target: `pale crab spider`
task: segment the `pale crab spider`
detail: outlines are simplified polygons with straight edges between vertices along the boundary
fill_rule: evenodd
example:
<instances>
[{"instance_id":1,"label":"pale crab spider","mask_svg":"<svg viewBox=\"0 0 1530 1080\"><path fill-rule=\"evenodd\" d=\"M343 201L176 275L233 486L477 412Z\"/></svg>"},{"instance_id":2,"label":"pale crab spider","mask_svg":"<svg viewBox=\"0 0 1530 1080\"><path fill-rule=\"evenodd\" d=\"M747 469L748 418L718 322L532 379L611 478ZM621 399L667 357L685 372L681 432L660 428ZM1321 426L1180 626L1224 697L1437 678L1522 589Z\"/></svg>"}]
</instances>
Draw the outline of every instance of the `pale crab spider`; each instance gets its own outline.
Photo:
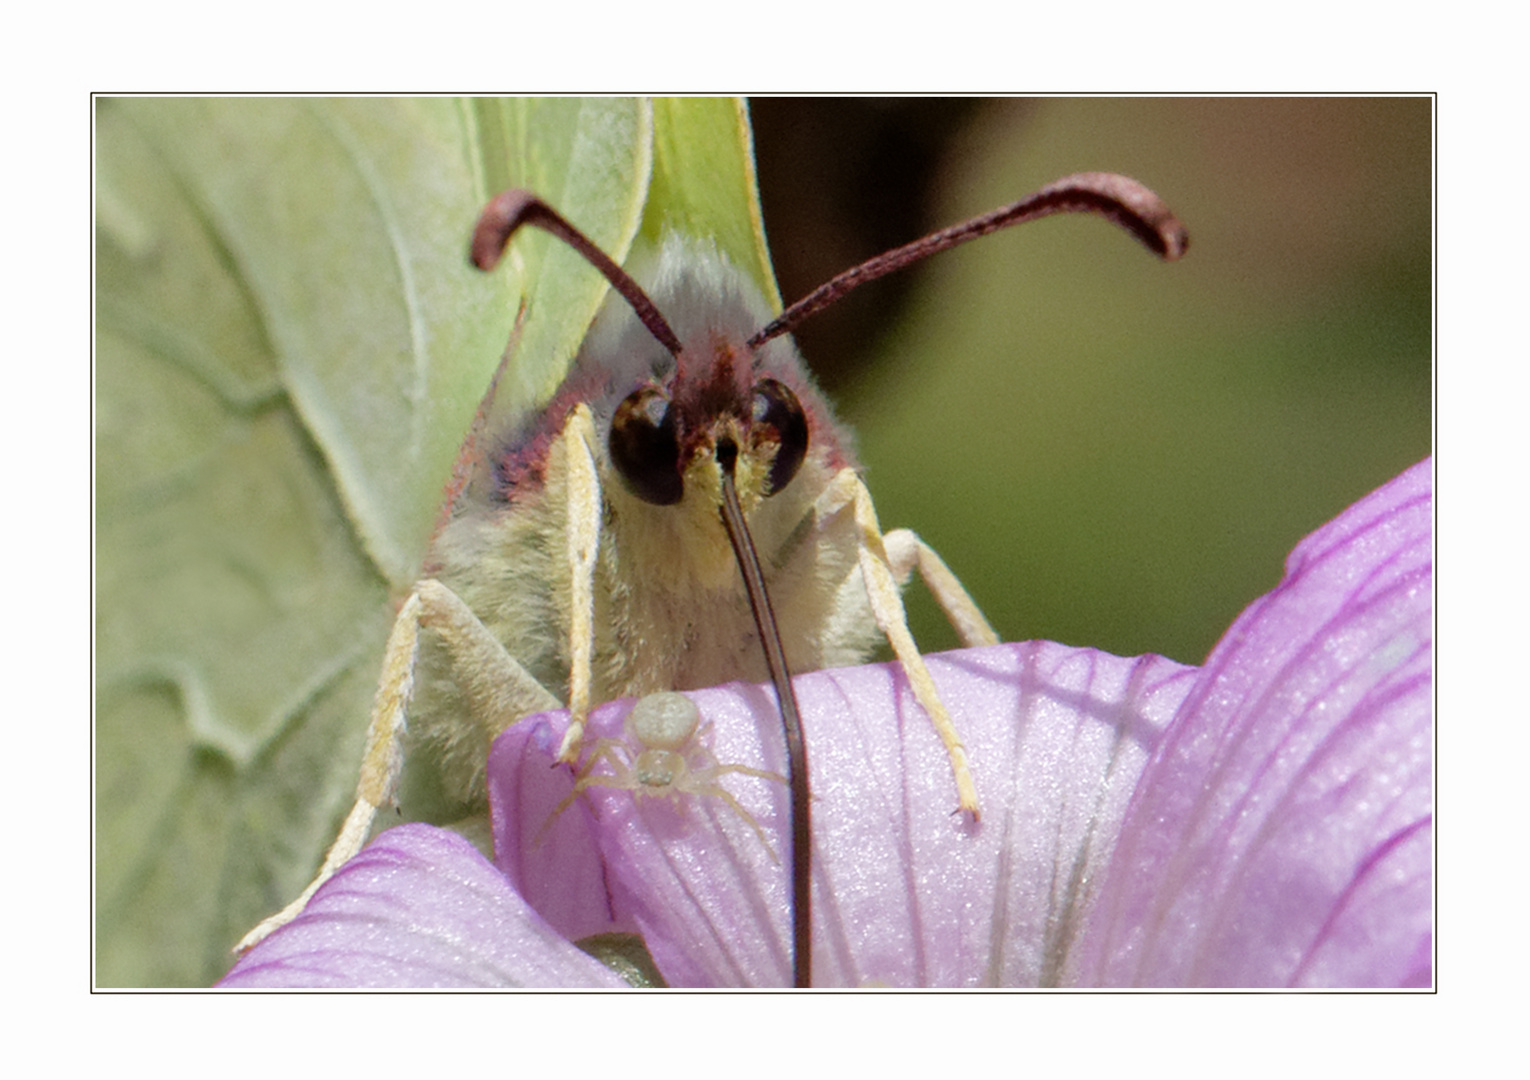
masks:
<instances>
[{"instance_id":1,"label":"pale crab spider","mask_svg":"<svg viewBox=\"0 0 1530 1080\"><path fill-rule=\"evenodd\" d=\"M665 797L675 801L682 795L720 798L753 829L775 863L780 861L757 820L717 781L721 776L737 773L787 784L784 775L739 764L721 764L702 740L711 725L702 725L698 707L682 694L666 691L645 696L635 704L623 723L625 738L600 738L593 741L588 758L576 773L573 791L554 808L539 835L545 835L559 816L588 788L597 786L632 791L635 798ZM594 772L601 762L606 762L612 772Z\"/></svg>"}]
</instances>

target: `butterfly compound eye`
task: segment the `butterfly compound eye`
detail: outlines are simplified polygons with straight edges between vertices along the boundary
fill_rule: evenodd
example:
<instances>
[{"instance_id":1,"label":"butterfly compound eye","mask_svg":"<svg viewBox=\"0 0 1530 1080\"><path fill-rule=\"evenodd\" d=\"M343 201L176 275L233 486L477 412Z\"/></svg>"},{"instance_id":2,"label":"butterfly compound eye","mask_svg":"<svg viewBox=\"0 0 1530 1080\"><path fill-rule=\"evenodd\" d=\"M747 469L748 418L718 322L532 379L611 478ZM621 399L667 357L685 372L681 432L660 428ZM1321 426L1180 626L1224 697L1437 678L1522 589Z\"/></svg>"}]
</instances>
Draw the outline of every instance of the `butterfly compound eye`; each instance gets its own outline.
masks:
<instances>
[{"instance_id":1,"label":"butterfly compound eye","mask_svg":"<svg viewBox=\"0 0 1530 1080\"><path fill-rule=\"evenodd\" d=\"M674 505L683 497L683 482L679 469L679 447L675 425L667 396L657 389L649 387L632 393L618 407L612 420L608 444L613 463L629 490L643 500L656 505Z\"/></svg>"},{"instance_id":2,"label":"butterfly compound eye","mask_svg":"<svg viewBox=\"0 0 1530 1080\"><path fill-rule=\"evenodd\" d=\"M776 453L770 472L767 496L781 491L796 474L805 456L809 439L806 415L795 394L784 384L773 379L765 379L756 385L752 419L758 441L763 434L765 440L778 442Z\"/></svg>"}]
</instances>

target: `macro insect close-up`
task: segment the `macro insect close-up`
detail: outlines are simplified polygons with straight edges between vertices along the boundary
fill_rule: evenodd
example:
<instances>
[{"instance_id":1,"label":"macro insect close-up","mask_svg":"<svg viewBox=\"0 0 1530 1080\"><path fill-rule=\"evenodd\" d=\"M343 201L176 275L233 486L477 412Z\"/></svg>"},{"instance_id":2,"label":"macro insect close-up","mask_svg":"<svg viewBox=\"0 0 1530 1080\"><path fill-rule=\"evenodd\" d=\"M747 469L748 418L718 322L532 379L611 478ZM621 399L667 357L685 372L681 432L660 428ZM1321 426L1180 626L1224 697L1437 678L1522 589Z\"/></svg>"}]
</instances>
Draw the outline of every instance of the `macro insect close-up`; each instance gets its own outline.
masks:
<instances>
[{"instance_id":1,"label":"macro insect close-up","mask_svg":"<svg viewBox=\"0 0 1530 1080\"><path fill-rule=\"evenodd\" d=\"M878 801L855 785L887 774L850 759L832 727L804 697L802 725L816 747L804 771L799 752L782 749L796 710L784 677L860 661L890 639L910 701L885 725L919 767L918 813L932 812L939 843L994 854L1016 816L1002 768L985 775L961 748L969 721L920 683L929 619L915 610L912 642L893 581L923 576L964 643L1069 636L1045 612L1016 616L986 567L973 576L946 539L979 540L1020 560L1004 515L1016 504L1008 450L978 450L984 438L1023 444L1025 428L1055 426L1067 396L1044 393L1027 344L1011 346L964 407L971 421L939 424L939 440L958 451L937 479L912 479L934 503L954 490L987 512L954 526L909 507L889 513L867 424L857 468L829 407L794 361L732 373L730 348L773 355L771 320L780 311L754 194L747 113L729 101L100 102L98 191L102 618L98 623L97 833L98 981L105 985L212 981L227 964L225 949L302 889L343 817L362 757L359 737L374 717L365 774L375 793L342 830L348 857L366 842L373 813L445 825L492 803L493 858L542 917L577 937L535 898L524 869L578 831L620 877L645 803L667 804L670 839L647 852L704 867L703 826L741 830L748 841L715 860L739 869L745 901L768 914L758 963L731 957L725 975L653 952L670 980L808 983L804 942L811 933L825 948L822 984L1002 983L1033 977L986 959L987 976L962 975L965 947L921 967L884 966L856 942L875 920L831 883L844 879L835 830L843 800L875 816ZM1178 326L1179 342L1205 352L1167 278L1113 228L1086 229L1110 248L1110 271L1063 269L1041 251L999 253L1024 279L999 306L1033 309L1025 292L1073 277L1097 315L1070 314L1087 340L1129 324ZM1427 340L1422 434L1395 421L1417 404L1373 401L1375 384L1350 370L1348 392L1369 400L1352 434L1326 437L1317 463L1350 438L1383 464L1337 490L1270 541L1279 552L1427 451ZM598 708L611 699L771 677L775 690L749 725L747 751L722 717L667 729ZM1023 181L906 231L901 243L1095 167L1140 175L1184 217L1202 248L1197 218L1153 168L1177 172L1128 146ZM1093 174L1066 182L1062 208L1109 216L1175 255L1183 240L1161 203L1125 181ZM1378 145L1422 122L1428 102L1360 103L1332 131L1375 130ZM1216 630L1162 632L1159 642L1117 629L1090 644L1199 662ZM1389 267L1375 311L1402 311L1417 282L1384 228L1366 237L1373 265ZM1044 147L1035 117L1092 103L988 104L967 132L1018 127ZM631 882L603 888L611 927L668 933L656 900L631 899ZM511 782L497 772L488 739L507 726L542 765ZM1063 424L1088 458L1123 436L1104 414ZM1208 623L1228 620L1277 579L1280 556L1266 557L1263 582L1215 601ZM1182 117L1165 112L1168 129L1238 131L1237 106ZM1064 978L1074 926L1037 949L1041 980ZM810 876L795 854L815 845L815 906L828 926L793 923ZM1134 271L1154 280L1137 311L1102 292ZM687 276L710 259L730 265L728 288ZM573 722L556 731L520 718L567 705ZM510 826L525 847L507 855L505 805L537 809ZM798 834L810 783L821 833ZM1256 527L1220 506L1219 537ZM391 301L371 313L358 301L377 280ZM715 295L739 306L723 344ZM1378 321L1358 315L1340 340L1362 340ZM782 648L773 660L760 632L779 618ZM1137 599L1146 625L1178 610ZM1057 224L1006 229L962 252ZM1417 340L1368 342L1367 349L1407 353ZM686 376L686 357L711 349L703 374ZM1255 481L1261 506L1278 501L1266 473ZM1311 120L1264 109L1293 133ZM912 532L939 550L972 599ZM188 899L172 930L160 913ZM1165 416L1127 407L1148 428ZM910 441L902 420L881 437ZM1335 333L1330 307L1312 325ZM927 387L910 399L940 409Z\"/></svg>"}]
</instances>

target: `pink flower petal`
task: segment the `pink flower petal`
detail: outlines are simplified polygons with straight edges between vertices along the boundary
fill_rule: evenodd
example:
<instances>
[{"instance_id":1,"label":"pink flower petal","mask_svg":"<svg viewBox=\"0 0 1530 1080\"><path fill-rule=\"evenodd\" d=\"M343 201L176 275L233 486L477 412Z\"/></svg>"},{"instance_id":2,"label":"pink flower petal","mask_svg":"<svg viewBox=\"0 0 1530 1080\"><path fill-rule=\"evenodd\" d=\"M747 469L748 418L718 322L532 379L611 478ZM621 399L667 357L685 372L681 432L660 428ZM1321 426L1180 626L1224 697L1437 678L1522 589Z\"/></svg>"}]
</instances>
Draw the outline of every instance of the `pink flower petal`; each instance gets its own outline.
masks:
<instances>
[{"instance_id":1,"label":"pink flower petal","mask_svg":"<svg viewBox=\"0 0 1530 1080\"><path fill-rule=\"evenodd\" d=\"M1300 543L1288 561L1285 581L1244 613L1213 652L1191 697L1145 773L1128 816L1086 940L1070 961L1070 978L1085 985L1220 986L1427 986L1432 976L1432 511L1430 463L1426 460Z\"/></svg>"},{"instance_id":2,"label":"pink flower petal","mask_svg":"<svg viewBox=\"0 0 1530 1080\"><path fill-rule=\"evenodd\" d=\"M966 986L1033 985L1058 979L1140 769L1194 679L1194 671L1155 656L1129 660L1043 642L929 657L930 667L965 741L987 815L975 827L952 814L956 801L947 755L895 664L817 673L798 678L815 792L815 985ZM744 820L715 795L636 800L630 791L590 788L580 802L608 871L602 897L613 919L633 919L671 985L790 985L788 870L770 852L787 859L787 795L780 783L729 775L720 780L766 833L768 850ZM712 749L720 761L784 772L773 699L762 688L737 685L689 694L712 727ZM502 735L494 759L519 763L524 781L501 776L501 797L526 807L520 786L546 776L548 756L537 765L523 747L550 744L562 725L551 713L542 732L527 724ZM591 716L591 736L615 737L630 703L614 703ZM501 840L511 851L523 847L524 824Z\"/></svg>"},{"instance_id":3,"label":"pink flower petal","mask_svg":"<svg viewBox=\"0 0 1530 1080\"><path fill-rule=\"evenodd\" d=\"M635 932L636 926L631 917L619 918L610 897L605 868L587 815L576 806L552 819L553 811L572 789L571 769L553 764L555 755L568 721L567 712L527 719L496 740L491 750L488 779L496 864L515 890L556 929L571 941L607 932ZM610 707L600 713L590 737L612 733L606 725Z\"/></svg>"},{"instance_id":4,"label":"pink flower petal","mask_svg":"<svg viewBox=\"0 0 1530 1080\"><path fill-rule=\"evenodd\" d=\"M466 840L451 832L422 825L405 825L386 831L326 883L296 920L268 937L242 958L219 985L228 988L271 987L619 987L625 985L606 968L563 939L517 896L508 883Z\"/></svg>"}]
</instances>

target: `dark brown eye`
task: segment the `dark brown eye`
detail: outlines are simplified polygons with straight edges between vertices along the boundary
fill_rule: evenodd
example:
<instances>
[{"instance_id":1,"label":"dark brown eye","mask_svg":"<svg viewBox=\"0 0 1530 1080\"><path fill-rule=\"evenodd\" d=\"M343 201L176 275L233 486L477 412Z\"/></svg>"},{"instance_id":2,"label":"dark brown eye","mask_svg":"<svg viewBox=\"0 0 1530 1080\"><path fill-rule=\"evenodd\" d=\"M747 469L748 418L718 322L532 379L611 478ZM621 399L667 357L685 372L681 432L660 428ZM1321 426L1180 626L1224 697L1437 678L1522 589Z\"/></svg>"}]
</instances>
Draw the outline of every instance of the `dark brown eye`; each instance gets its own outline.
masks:
<instances>
[{"instance_id":1,"label":"dark brown eye","mask_svg":"<svg viewBox=\"0 0 1530 1080\"><path fill-rule=\"evenodd\" d=\"M805 414L795 394L784 384L773 379L764 379L755 386L752 421L757 430L762 426L773 429L778 448L771 468L767 496L781 491L797 473L808 447L808 427Z\"/></svg>"},{"instance_id":2,"label":"dark brown eye","mask_svg":"<svg viewBox=\"0 0 1530 1080\"><path fill-rule=\"evenodd\" d=\"M677 435L668 397L657 388L649 387L637 391L627 397L617 409L612 420L608 444L612 460L629 491L645 501L657 505L674 505L683 498L683 481L679 469L679 449Z\"/></svg>"}]
</instances>

